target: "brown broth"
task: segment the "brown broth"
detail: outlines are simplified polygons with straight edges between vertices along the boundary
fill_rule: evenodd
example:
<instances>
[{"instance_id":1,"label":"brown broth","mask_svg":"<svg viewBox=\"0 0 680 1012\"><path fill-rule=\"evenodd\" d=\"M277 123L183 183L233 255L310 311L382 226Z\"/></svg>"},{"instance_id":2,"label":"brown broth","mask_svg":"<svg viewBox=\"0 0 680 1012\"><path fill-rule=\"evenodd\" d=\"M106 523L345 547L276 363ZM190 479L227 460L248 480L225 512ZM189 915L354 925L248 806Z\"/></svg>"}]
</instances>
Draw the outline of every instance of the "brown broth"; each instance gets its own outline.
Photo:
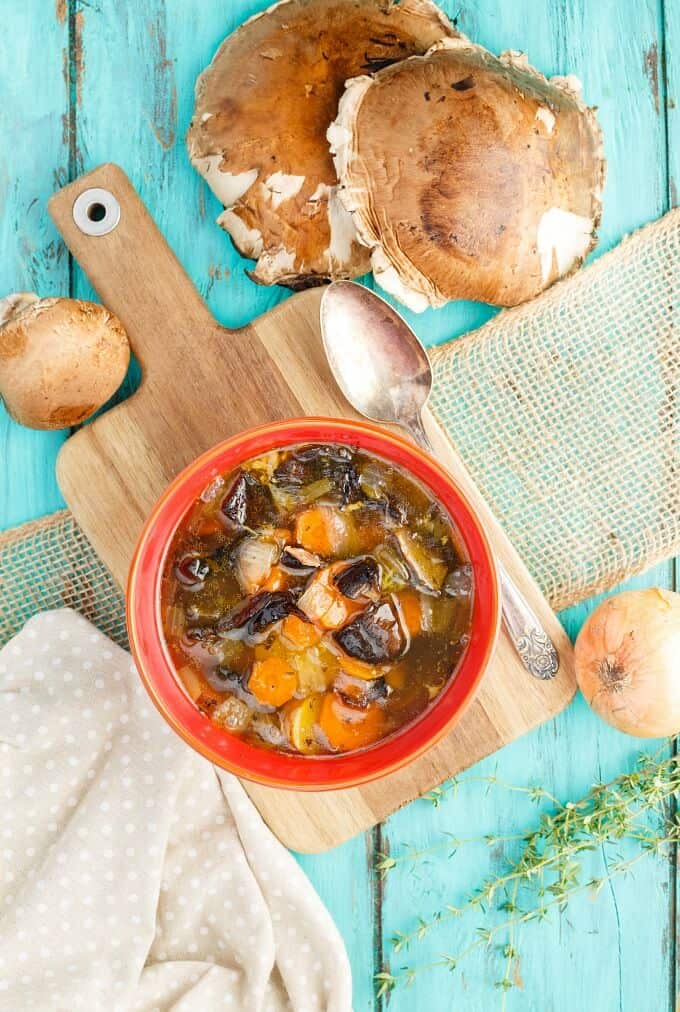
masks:
<instances>
[{"instance_id":1,"label":"brown broth","mask_svg":"<svg viewBox=\"0 0 680 1012\"><path fill-rule=\"evenodd\" d=\"M446 512L421 484L387 461L341 444L304 444L251 459L236 470L212 481L193 505L172 542L162 579L163 632L181 681L198 707L219 725L260 747L309 755L345 752L367 747L419 717L452 678L469 639L474 576L461 540Z\"/></svg>"}]
</instances>

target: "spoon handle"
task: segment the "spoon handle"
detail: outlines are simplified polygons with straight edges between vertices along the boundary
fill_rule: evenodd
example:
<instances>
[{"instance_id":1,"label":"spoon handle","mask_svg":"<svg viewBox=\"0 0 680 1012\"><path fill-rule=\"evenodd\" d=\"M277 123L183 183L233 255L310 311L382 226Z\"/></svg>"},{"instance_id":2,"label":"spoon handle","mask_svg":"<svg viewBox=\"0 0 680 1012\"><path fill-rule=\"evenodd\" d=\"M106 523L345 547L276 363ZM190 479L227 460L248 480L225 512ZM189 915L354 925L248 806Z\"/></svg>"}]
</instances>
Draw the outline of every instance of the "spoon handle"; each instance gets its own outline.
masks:
<instances>
[{"instance_id":1,"label":"spoon handle","mask_svg":"<svg viewBox=\"0 0 680 1012\"><path fill-rule=\"evenodd\" d=\"M496 558L501 584L501 592L502 616L505 627L525 668L532 676L543 680L552 679L557 674L559 667L559 655L554 645L531 607L512 579L500 559ZM416 414L405 423L416 443L428 452L433 453L432 445L423 425L420 415Z\"/></svg>"},{"instance_id":2,"label":"spoon handle","mask_svg":"<svg viewBox=\"0 0 680 1012\"><path fill-rule=\"evenodd\" d=\"M502 591L502 616L507 631L526 670L534 677L545 680L554 678L559 668L559 654L530 606L512 579L501 561L497 559Z\"/></svg>"}]
</instances>

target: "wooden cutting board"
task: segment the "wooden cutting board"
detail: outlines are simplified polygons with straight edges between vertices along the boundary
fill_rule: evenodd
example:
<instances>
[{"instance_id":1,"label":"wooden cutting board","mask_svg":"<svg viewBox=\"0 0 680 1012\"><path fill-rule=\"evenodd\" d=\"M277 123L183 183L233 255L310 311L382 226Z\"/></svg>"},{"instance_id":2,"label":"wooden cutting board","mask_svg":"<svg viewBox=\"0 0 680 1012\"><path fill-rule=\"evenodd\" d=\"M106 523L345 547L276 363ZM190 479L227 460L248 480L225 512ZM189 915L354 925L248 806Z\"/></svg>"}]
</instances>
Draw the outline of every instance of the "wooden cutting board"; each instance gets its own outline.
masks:
<instances>
[{"instance_id":1,"label":"wooden cutting board","mask_svg":"<svg viewBox=\"0 0 680 1012\"><path fill-rule=\"evenodd\" d=\"M122 169L107 163L54 194L49 209L68 246L104 303L123 321L144 374L139 391L69 439L60 453L57 470L60 487L79 523L120 584L124 585L135 542L150 508L172 478L202 451L245 428L275 419L303 415L350 416L354 414L333 381L324 356L319 329L319 288L296 294L246 327L230 331L217 324L164 240ZM571 647L565 633L484 502L450 444L431 416L425 422L437 452L481 515L493 545L549 631L561 654L561 670L552 682L538 682L525 672L504 632L477 697L453 731L424 756L393 775L359 788L319 793L283 791L245 782L245 786L270 827L288 847L308 853L327 849L376 824L408 802L559 712L573 697L575 685ZM75 220L83 203L94 220L104 212L91 204L110 204L112 194L120 208L118 224L104 235L85 234ZM114 203L102 221L84 225L86 229L104 231L117 217ZM107 192L85 196L74 209L77 198L93 187Z\"/></svg>"}]
</instances>

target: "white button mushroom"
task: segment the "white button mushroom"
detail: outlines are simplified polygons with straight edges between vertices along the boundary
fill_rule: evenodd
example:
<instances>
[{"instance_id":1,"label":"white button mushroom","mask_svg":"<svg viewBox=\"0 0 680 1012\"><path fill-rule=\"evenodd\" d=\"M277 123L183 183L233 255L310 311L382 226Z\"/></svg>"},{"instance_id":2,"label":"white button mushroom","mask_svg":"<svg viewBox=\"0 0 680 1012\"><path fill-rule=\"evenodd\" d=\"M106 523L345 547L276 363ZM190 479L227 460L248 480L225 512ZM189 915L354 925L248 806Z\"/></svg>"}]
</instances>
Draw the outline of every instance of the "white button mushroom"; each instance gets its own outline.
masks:
<instances>
[{"instance_id":1,"label":"white button mushroom","mask_svg":"<svg viewBox=\"0 0 680 1012\"><path fill-rule=\"evenodd\" d=\"M130 352L127 336L119 320L103 306L85 301L54 297L42 299L32 293L17 293L0 300L0 395L10 415L21 424L36 429L59 429L79 424L96 412L115 392L126 374Z\"/></svg>"}]
</instances>

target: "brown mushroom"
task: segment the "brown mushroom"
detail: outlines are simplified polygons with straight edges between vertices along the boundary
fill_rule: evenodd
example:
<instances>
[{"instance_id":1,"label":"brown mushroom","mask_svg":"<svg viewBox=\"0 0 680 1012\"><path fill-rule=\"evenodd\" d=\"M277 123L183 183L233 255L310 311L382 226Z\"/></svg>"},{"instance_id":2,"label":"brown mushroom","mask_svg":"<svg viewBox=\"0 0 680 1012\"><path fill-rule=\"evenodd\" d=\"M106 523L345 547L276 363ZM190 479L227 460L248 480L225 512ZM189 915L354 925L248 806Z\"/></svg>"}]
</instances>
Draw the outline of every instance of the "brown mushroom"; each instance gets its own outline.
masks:
<instances>
[{"instance_id":1,"label":"brown mushroom","mask_svg":"<svg viewBox=\"0 0 680 1012\"><path fill-rule=\"evenodd\" d=\"M593 111L582 103L575 78L546 80L521 54L507 53L498 58L463 37L444 39L426 54L349 82L328 135L341 185L340 197L353 216L359 238L370 248L373 271L380 285L416 312L460 297L509 307L529 299L581 264L593 245L601 213L601 195L605 172L601 133Z\"/></svg>"},{"instance_id":2,"label":"brown mushroom","mask_svg":"<svg viewBox=\"0 0 680 1012\"><path fill-rule=\"evenodd\" d=\"M346 78L372 72L414 53L424 53L437 39L455 32L445 15L429 0L284 0L247 21L222 43L213 60L197 81L195 110L186 140L191 160L226 209L216 220L231 236L238 252L257 261L251 277L261 283L303 288L335 278L356 277L369 269L369 254L357 241L351 219L336 196L336 176L326 140L326 129L335 116Z\"/></svg>"},{"instance_id":3,"label":"brown mushroom","mask_svg":"<svg viewBox=\"0 0 680 1012\"><path fill-rule=\"evenodd\" d=\"M21 424L36 429L57 429L73 426L85 420L104 404L120 385L126 373L130 353L126 334L119 320L101 305L65 298L41 298L31 293L17 293L0 300L0 395L10 415Z\"/></svg>"}]
</instances>

